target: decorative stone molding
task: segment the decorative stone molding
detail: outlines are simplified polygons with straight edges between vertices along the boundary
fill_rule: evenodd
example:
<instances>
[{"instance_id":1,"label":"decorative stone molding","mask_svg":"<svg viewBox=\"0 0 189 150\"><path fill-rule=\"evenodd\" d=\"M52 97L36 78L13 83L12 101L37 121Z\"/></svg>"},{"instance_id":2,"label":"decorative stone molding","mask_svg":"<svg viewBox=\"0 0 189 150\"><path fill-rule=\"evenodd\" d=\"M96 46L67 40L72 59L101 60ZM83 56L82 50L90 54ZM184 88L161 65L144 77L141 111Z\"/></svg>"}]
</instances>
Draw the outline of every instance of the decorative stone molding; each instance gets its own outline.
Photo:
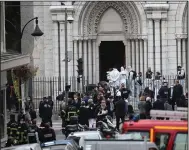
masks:
<instances>
[{"instance_id":1,"label":"decorative stone molding","mask_svg":"<svg viewBox=\"0 0 189 150\"><path fill-rule=\"evenodd\" d=\"M65 19L65 9L67 9L67 13L68 17L71 16L73 16L74 8L73 6L52 6L51 5L50 10L52 16L52 20L54 21L58 20L56 21L64 21Z\"/></svg>"},{"instance_id":2,"label":"decorative stone molding","mask_svg":"<svg viewBox=\"0 0 189 150\"><path fill-rule=\"evenodd\" d=\"M149 19L158 20L163 19L167 19L167 13L169 9L169 4L145 4L144 7L145 12L146 10L147 18Z\"/></svg>"},{"instance_id":3,"label":"decorative stone molding","mask_svg":"<svg viewBox=\"0 0 189 150\"><path fill-rule=\"evenodd\" d=\"M186 39L187 37L187 33L179 33L181 34L177 33L175 35L176 40L177 39Z\"/></svg>"},{"instance_id":4,"label":"decorative stone molding","mask_svg":"<svg viewBox=\"0 0 189 150\"><path fill-rule=\"evenodd\" d=\"M112 8L116 10L121 17L123 21L124 25L124 31L128 33L138 33L138 24L139 22L134 11L132 9L131 11L130 3L128 2L118 2L114 1L112 2L95 2L91 3L91 5L88 9L86 17L84 19L84 25L83 30L84 34L95 34L97 33L99 24L102 16L107 9Z\"/></svg>"}]
</instances>

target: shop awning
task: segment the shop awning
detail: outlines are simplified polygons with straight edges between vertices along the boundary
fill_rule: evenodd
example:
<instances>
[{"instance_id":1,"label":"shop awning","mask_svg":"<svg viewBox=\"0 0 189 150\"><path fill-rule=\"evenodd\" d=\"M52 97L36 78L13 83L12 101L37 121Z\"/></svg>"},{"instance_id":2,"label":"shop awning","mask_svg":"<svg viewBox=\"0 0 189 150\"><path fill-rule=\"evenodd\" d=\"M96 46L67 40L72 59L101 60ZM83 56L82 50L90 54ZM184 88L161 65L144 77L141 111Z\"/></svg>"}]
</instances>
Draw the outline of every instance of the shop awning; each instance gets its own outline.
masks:
<instances>
[{"instance_id":1,"label":"shop awning","mask_svg":"<svg viewBox=\"0 0 189 150\"><path fill-rule=\"evenodd\" d=\"M2 53L1 54L1 71L9 70L10 69L24 65L26 65L30 63L30 54L22 54L11 51L8 52Z\"/></svg>"}]
</instances>

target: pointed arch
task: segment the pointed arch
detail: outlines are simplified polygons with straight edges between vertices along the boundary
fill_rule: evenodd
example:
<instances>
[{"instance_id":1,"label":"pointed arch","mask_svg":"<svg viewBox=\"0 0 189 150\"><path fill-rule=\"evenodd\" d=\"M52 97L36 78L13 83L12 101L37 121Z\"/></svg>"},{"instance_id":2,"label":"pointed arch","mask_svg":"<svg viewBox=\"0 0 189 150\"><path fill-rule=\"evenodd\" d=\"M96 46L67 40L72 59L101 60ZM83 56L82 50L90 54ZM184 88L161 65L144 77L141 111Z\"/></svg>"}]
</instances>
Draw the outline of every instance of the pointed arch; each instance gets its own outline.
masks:
<instances>
[{"instance_id":1,"label":"pointed arch","mask_svg":"<svg viewBox=\"0 0 189 150\"><path fill-rule=\"evenodd\" d=\"M78 14L75 19L76 22L75 27L77 30L78 35L86 35L97 34L98 32L98 27L101 20L101 18L108 8L112 8L119 14L122 19L124 26L124 32L127 34L146 34L146 16L142 6L141 3L137 2L126 2L128 1L122 2L118 2L114 1L112 2L86 2L78 7L77 7L79 11L76 12L80 14Z\"/></svg>"}]
</instances>

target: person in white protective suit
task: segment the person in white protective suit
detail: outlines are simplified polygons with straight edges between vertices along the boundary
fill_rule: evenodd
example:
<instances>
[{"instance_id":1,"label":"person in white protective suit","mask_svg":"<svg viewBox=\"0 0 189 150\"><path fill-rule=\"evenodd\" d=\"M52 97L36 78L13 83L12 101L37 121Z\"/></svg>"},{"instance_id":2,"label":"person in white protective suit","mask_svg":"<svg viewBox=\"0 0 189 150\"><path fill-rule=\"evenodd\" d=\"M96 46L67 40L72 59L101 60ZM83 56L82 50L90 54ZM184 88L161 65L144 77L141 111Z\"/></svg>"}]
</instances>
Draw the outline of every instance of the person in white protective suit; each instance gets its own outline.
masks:
<instances>
[{"instance_id":1,"label":"person in white protective suit","mask_svg":"<svg viewBox=\"0 0 189 150\"><path fill-rule=\"evenodd\" d=\"M110 81L112 81L112 87L119 87L119 83L120 73L116 68L112 68L114 69L110 72L109 76L110 74Z\"/></svg>"},{"instance_id":2,"label":"person in white protective suit","mask_svg":"<svg viewBox=\"0 0 189 150\"><path fill-rule=\"evenodd\" d=\"M142 74L143 73L139 72L136 78L135 83L135 96L137 96L137 98L142 90Z\"/></svg>"},{"instance_id":3,"label":"person in white protective suit","mask_svg":"<svg viewBox=\"0 0 189 150\"><path fill-rule=\"evenodd\" d=\"M126 83L127 75L125 70L124 67L121 67L120 77L119 81L120 79L120 87L123 83L126 87Z\"/></svg>"},{"instance_id":4,"label":"person in white protective suit","mask_svg":"<svg viewBox=\"0 0 189 150\"><path fill-rule=\"evenodd\" d=\"M155 102L157 100L157 96L160 88L161 88L162 84L161 75L159 72L156 72L156 74L154 82L154 88L155 92L154 90L155 94L154 96Z\"/></svg>"},{"instance_id":5,"label":"person in white protective suit","mask_svg":"<svg viewBox=\"0 0 189 150\"><path fill-rule=\"evenodd\" d=\"M131 67L131 66L128 67L129 71L129 75L128 79L129 83L129 88L131 91L131 95L134 96L135 86L136 73Z\"/></svg>"}]
</instances>

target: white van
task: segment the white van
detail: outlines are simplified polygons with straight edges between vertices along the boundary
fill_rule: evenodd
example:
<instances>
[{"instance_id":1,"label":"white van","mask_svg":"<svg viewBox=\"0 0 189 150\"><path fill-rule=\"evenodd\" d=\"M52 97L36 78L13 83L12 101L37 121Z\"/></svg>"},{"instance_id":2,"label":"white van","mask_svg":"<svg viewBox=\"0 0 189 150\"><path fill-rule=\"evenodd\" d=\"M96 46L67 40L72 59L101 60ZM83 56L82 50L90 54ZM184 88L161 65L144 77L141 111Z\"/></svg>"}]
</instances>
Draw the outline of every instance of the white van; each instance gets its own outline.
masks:
<instances>
[{"instance_id":1,"label":"white van","mask_svg":"<svg viewBox=\"0 0 189 150\"><path fill-rule=\"evenodd\" d=\"M157 146L154 143L145 141L143 140L121 140L110 139L106 140L85 140L85 141L84 145L83 150L140 150L158 150Z\"/></svg>"}]
</instances>

